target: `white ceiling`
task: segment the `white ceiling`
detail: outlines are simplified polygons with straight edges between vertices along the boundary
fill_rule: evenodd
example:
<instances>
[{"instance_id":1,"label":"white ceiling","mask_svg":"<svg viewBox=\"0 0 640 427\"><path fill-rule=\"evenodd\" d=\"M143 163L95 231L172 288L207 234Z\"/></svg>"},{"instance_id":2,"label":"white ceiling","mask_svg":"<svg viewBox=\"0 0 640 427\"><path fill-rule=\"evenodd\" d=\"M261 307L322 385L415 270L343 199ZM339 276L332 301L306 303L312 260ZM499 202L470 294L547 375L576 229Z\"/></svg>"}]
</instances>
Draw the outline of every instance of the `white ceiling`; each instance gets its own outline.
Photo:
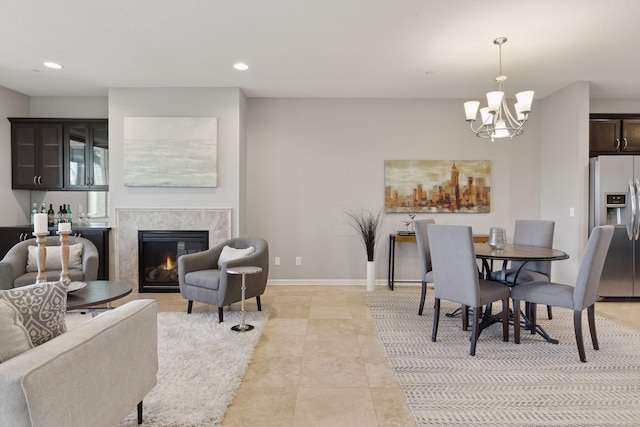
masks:
<instances>
[{"instance_id":1,"label":"white ceiling","mask_svg":"<svg viewBox=\"0 0 640 427\"><path fill-rule=\"evenodd\" d=\"M31 96L106 96L109 87L239 87L250 97L482 98L485 92L495 89L494 77L498 74L498 49L492 42L499 35L510 39L503 47L503 71L509 78L505 85L508 96L520 90L536 90L536 98L543 98L578 80L591 81L591 98L640 98L640 24L640 0L491 0L21 0L0 0L0 85ZM57 61L65 66L59 71L44 68L42 61ZM231 66L240 60L251 67L242 73Z\"/></svg>"}]
</instances>

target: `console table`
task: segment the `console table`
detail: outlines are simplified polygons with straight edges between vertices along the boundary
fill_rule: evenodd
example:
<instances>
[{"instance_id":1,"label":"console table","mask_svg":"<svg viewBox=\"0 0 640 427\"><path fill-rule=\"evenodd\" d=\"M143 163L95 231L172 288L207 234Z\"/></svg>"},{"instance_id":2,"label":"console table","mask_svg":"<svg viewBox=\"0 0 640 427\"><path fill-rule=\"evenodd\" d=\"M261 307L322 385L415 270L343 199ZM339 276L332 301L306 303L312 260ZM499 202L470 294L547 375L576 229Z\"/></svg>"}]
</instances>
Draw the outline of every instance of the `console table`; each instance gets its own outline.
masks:
<instances>
[{"instance_id":1,"label":"console table","mask_svg":"<svg viewBox=\"0 0 640 427\"><path fill-rule=\"evenodd\" d=\"M390 234L389 247L388 270L388 287L392 290L394 289L395 277L395 246L396 242L410 242L415 243L417 242L415 233L405 234L399 234ZM488 242L488 235L482 234L474 234L473 237L475 243L484 243Z\"/></svg>"}]
</instances>

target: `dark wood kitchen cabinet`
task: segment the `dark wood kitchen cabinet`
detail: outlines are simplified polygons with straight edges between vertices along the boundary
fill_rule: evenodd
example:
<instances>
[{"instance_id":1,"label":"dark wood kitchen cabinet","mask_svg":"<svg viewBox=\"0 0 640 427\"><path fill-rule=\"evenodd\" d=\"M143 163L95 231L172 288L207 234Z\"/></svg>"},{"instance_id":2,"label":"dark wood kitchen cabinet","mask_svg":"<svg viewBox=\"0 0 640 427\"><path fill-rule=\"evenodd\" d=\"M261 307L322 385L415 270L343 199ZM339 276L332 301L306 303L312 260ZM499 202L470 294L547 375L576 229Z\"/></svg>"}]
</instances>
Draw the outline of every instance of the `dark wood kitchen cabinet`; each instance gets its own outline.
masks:
<instances>
[{"instance_id":1,"label":"dark wood kitchen cabinet","mask_svg":"<svg viewBox=\"0 0 640 427\"><path fill-rule=\"evenodd\" d=\"M89 190L108 191L108 119L52 119L30 118L9 118L11 125L12 161L12 188L31 190Z\"/></svg>"},{"instance_id":2,"label":"dark wood kitchen cabinet","mask_svg":"<svg viewBox=\"0 0 640 427\"><path fill-rule=\"evenodd\" d=\"M84 120L64 123L64 158L65 172L64 187L68 190L108 190L108 125L107 120Z\"/></svg>"},{"instance_id":3,"label":"dark wood kitchen cabinet","mask_svg":"<svg viewBox=\"0 0 640 427\"><path fill-rule=\"evenodd\" d=\"M27 119L9 119L11 123L12 180L12 189L43 190L59 190L63 188L63 127L61 123L46 121L34 121Z\"/></svg>"},{"instance_id":4,"label":"dark wood kitchen cabinet","mask_svg":"<svg viewBox=\"0 0 640 427\"><path fill-rule=\"evenodd\" d=\"M640 153L640 114L636 115L624 114L615 115L603 114L590 114L590 125L589 144L591 157L603 154L636 154Z\"/></svg>"}]
</instances>

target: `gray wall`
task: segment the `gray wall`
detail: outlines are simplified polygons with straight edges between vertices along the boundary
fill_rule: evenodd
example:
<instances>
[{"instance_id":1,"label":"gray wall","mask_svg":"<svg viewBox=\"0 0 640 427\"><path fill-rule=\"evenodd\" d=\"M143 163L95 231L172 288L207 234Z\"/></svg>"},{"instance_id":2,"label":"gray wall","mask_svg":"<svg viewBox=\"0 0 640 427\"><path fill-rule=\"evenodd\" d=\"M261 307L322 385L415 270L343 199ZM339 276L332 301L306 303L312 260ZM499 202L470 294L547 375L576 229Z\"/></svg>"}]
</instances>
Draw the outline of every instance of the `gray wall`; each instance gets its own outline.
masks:
<instances>
[{"instance_id":1,"label":"gray wall","mask_svg":"<svg viewBox=\"0 0 640 427\"><path fill-rule=\"evenodd\" d=\"M555 220L554 245L568 253L570 259L552 264L552 279L558 281L571 284L575 279L588 235L588 187L589 101L589 82L578 82L546 98L541 102L542 122L542 136L541 140L542 158L540 179L541 183L541 217ZM570 208L574 209L574 216L570 216Z\"/></svg>"},{"instance_id":2,"label":"gray wall","mask_svg":"<svg viewBox=\"0 0 640 427\"><path fill-rule=\"evenodd\" d=\"M11 157L10 122L5 118L10 117L26 117L29 113L29 97L1 86L0 87L0 200L2 200L2 209L0 209L0 224L8 225L25 224L29 224L29 213L30 203L28 191L11 191Z\"/></svg>"},{"instance_id":3,"label":"gray wall","mask_svg":"<svg viewBox=\"0 0 640 427\"><path fill-rule=\"evenodd\" d=\"M392 159L486 159L492 162L491 192L492 212L488 214L421 214L417 218L433 218L439 223L471 225L476 233L488 233L490 226L504 226L511 236L515 218L540 218L540 111L536 106L524 134L516 139L492 142L475 137L466 127L461 100L305 99L263 99L249 98L248 103L247 140L248 217L247 232L263 236L270 242L271 257L281 256L281 265L270 267L271 280L292 279L296 284L303 281L362 280L365 276L365 253L346 223L344 210L358 208L380 209L384 204L384 161ZM389 214L386 219L376 258L377 277L383 280L387 275L388 234L405 228L400 222L407 218L406 214ZM404 243L397 246L397 279L419 279L415 244ZM296 256L302 256L302 266L295 266Z\"/></svg>"},{"instance_id":4,"label":"gray wall","mask_svg":"<svg viewBox=\"0 0 640 427\"><path fill-rule=\"evenodd\" d=\"M244 193L242 170L244 145L242 128L244 96L238 88L152 88L148 89L110 89L109 96L110 195L111 207L111 218L115 218L115 208L232 208L232 229L234 235L245 234L241 227L239 212L241 200L246 197ZM218 117L218 188L176 188L124 187L124 164L123 129L124 117ZM175 155L179 155L178 148Z\"/></svg>"},{"instance_id":5,"label":"gray wall","mask_svg":"<svg viewBox=\"0 0 640 427\"><path fill-rule=\"evenodd\" d=\"M463 121L462 100L342 99L246 99L239 88L182 88L112 89L108 98L28 97L0 87L0 112L6 116L59 117L106 117L110 118L111 167L111 208L124 207L233 208L234 235L256 235L269 239L272 258L270 277L274 283L363 282L365 275L365 253L345 221L344 210L361 207L375 209L382 207L384 194L384 159L487 159L492 161L492 212L487 214L420 214L418 218L435 218L438 223L470 224L476 233L487 233L490 226L505 226L511 237L515 218L542 218L556 220L556 246L569 252L572 258L554 266L554 276L572 278L586 238L587 192L588 112L640 112L640 101L588 100L588 84L579 82L537 103L523 135L513 140L485 141L472 136ZM122 184L122 121L125 116L210 116L219 117L219 188L213 189L128 188ZM10 130L8 122L0 125L0 149L5 167L0 175L0 186L7 208L0 211L1 225L21 224L27 221L31 192L10 190ZM404 213L387 215L376 259L378 280L386 281L388 234L403 228ZM415 244L398 244L397 278L415 280L418 276ZM280 256L283 264L274 267L273 256ZM576 217L568 216L568 207L575 207ZM302 256L302 266L295 266L295 256Z\"/></svg>"}]
</instances>

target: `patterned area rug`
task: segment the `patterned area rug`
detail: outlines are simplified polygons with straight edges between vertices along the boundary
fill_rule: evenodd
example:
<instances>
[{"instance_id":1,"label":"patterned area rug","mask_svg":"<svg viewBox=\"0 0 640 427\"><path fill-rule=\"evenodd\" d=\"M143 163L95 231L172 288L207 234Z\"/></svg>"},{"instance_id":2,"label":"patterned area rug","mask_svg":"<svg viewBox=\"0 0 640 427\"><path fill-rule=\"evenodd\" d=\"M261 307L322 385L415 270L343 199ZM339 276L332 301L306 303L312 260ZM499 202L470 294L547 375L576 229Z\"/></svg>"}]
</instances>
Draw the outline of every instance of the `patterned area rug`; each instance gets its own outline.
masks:
<instances>
[{"instance_id":1,"label":"patterned area rug","mask_svg":"<svg viewBox=\"0 0 640 427\"><path fill-rule=\"evenodd\" d=\"M510 327L510 343L503 342L501 324L495 324L483 331L478 342L475 357L469 356L469 332L462 331L460 317L450 318L443 315L452 311L458 306L443 300L437 342L430 342L433 317L433 291L429 290L423 316L418 316L419 290L401 288L394 291L381 290L365 294L365 299L378 330L380 338L418 426L640 426L640 333L600 317L596 318L600 351L593 350L584 312L583 325L587 362L580 363L574 336L572 311L555 308L553 320L546 319L546 307L539 307L538 320L550 335L561 342L556 345L548 343L539 336L521 330L521 345L513 343L513 329ZM500 312L499 304L493 311Z\"/></svg>"},{"instance_id":2,"label":"patterned area rug","mask_svg":"<svg viewBox=\"0 0 640 427\"><path fill-rule=\"evenodd\" d=\"M158 342L159 364L158 383L144 399L143 426L165 427L202 426L219 426L229 405L232 401L249 364L268 318L268 312L247 311L245 322L252 325L256 329L241 333L230 330L232 326L240 323L240 311L225 311L223 324L218 324L218 312L193 313L188 315L183 312L158 312ZM71 329L86 320L91 315L67 314L67 325ZM120 427L137 426L137 411L133 408L132 413L121 423Z\"/></svg>"}]
</instances>

